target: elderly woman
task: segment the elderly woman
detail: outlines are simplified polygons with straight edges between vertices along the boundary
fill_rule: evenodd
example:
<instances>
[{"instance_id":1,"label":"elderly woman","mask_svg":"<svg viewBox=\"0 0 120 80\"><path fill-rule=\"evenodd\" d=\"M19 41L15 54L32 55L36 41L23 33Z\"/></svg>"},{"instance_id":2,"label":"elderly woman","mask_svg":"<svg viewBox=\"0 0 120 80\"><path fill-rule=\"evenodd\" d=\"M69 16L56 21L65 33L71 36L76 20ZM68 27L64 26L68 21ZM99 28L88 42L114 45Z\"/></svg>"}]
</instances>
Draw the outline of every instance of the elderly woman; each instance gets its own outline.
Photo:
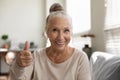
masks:
<instances>
[{"instance_id":1,"label":"elderly woman","mask_svg":"<svg viewBox=\"0 0 120 80\"><path fill-rule=\"evenodd\" d=\"M50 13L46 22L46 33L50 41L51 45L50 47L44 48L34 51L33 55L29 50L29 43L27 42L26 41L25 48L23 51L21 51L13 65L12 65L10 70L11 80L91 80L90 72L89 67L89 62L86 54L83 52L79 50L69 46L69 43L71 39L72 31L72 23L71 19L65 12L61 11L58 11Z\"/></svg>"}]
</instances>

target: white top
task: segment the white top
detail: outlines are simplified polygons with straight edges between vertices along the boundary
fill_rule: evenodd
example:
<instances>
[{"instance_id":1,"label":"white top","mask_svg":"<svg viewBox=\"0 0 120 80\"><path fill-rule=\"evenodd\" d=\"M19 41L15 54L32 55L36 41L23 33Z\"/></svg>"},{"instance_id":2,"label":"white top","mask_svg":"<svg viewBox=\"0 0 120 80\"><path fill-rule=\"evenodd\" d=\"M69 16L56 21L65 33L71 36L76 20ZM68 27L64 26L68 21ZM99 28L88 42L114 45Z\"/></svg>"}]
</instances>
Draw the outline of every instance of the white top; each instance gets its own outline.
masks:
<instances>
[{"instance_id":1,"label":"white top","mask_svg":"<svg viewBox=\"0 0 120 80\"><path fill-rule=\"evenodd\" d=\"M87 56L84 52L80 51L77 49L76 48L72 56L64 62L58 64L54 63L47 57L46 53L46 49L39 49L41 50L36 50L33 55L34 56L34 60L32 65L29 66L24 68L20 67L14 63L13 64L11 67L10 72L11 80L91 80L90 72L89 63ZM31 76L33 72L33 79L31 79Z\"/></svg>"}]
</instances>

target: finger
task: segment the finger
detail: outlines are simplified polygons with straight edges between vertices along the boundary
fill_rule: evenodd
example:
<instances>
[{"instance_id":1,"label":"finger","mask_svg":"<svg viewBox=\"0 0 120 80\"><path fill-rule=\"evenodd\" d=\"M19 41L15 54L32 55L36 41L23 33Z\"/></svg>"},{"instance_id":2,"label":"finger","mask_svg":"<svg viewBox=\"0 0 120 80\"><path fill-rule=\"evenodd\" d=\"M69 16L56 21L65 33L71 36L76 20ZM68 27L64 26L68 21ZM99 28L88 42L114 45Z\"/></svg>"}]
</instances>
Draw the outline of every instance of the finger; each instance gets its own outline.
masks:
<instances>
[{"instance_id":1,"label":"finger","mask_svg":"<svg viewBox=\"0 0 120 80\"><path fill-rule=\"evenodd\" d=\"M29 64L29 66L32 62L32 59L27 59L29 60L21 60L21 65L24 65Z\"/></svg>"},{"instance_id":2,"label":"finger","mask_svg":"<svg viewBox=\"0 0 120 80\"><path fill-rule=\"evenodd\" d=\"M33 58L29 56L28 56L20 56L20 59L23 60L29 60Z\"/></svg>"},{"instance_id":3,"label":"finger","mask_svg":"<svg viewBox=\"0 0 120 80\"><path fill-rule=\"evenodd\" d=\"M21 51L20 54L21 57L26 57L24 58L31 57L32 57L32 55L30 51Z\"/></svg>"},{"instance_id":4,"label":"finger","mask_svg":"<svg viewBox=\"0 0 120 80\"><path fill-rule=\"evenodd\" d=\"M22 63L26 63L27 64L32 62L31 58L30 60L22 60Z\"/></svg>"},{"instance_id":5,"label":"finger","mask_svg":"<svg viewBox=\"0 0 120 80\"><path fill-rule=\"evenodd\" d=\"M23 60L32 60L34 58L31 56L20 56L20 59Z\"/></svg>"},{"instance_id":6,"label":"finger","mask_svg":"<svg viewBox=\"0 0 120 80\"><path fill-rule=\"evenodd\" d=\"M33 59L33 57L31 56L23 56L25 55L21 53L18 59L17 60L18 65L22 67L24 67L28 66L32 63Z\"/></svg>"},{"instance_id":7,"label":"finger","mask_svg":"<svg viewBox=\"0 0 120 80\"><path fill-rule=\"evenodd\" d=\"M27 41L26 40L24 50L28 51L30 47L30 43Z\"/></svg>"},{"instance_id":8,"label":"finger","mask_svg":"<svg viewBox=\"0 0 120 80\"><path fill-rule=\"evenodd\" d=\"M22 62L21 67L25 67L31 65L31 63L26 63L28 64L25 63L23 63Z\"/></svg>"}]
</instances>

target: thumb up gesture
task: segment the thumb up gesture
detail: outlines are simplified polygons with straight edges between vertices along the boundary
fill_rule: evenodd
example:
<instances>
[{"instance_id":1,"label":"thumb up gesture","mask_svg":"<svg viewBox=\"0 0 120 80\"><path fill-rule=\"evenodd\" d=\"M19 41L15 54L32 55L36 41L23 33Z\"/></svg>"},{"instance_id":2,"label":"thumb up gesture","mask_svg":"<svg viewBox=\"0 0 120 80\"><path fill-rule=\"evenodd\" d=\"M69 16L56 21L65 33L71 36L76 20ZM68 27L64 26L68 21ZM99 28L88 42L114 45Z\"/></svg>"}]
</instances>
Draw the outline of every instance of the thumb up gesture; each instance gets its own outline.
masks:
<instances>
[{"instance_id":1,"label":"thumb up gesture","mask_svg":"<svg viewBox=\"0 0 120 80\"><path fill-rule=\"evenodd\" d=\"M31 52L29 51L30 45L31 44L27 41L26 40L24 50L22 51L18 54L17 63L20 67L25 67L31 65L31 64L33 60L33 58Z\"/></svg>"}]
</instances>

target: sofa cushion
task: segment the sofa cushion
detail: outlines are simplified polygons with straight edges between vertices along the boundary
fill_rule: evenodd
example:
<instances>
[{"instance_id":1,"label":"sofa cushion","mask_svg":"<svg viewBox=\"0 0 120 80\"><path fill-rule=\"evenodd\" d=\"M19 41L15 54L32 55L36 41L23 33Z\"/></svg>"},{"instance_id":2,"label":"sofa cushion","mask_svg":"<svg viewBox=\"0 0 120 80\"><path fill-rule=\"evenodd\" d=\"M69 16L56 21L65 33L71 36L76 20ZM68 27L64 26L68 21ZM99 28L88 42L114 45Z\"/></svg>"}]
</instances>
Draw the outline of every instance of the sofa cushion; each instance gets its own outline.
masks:
<instances>
[{"instance_id":1,"label":"sofa cushion","mask_svg":"<svg viewBox=\"0 0 120 80\"><path fill-rule=\"evenodd\" d=\"M90 63L91 69L92 80L120 80L120 57L109 53L101 52L94 52L91 57L90 59Z\"/></svg>"}]
</instances>

